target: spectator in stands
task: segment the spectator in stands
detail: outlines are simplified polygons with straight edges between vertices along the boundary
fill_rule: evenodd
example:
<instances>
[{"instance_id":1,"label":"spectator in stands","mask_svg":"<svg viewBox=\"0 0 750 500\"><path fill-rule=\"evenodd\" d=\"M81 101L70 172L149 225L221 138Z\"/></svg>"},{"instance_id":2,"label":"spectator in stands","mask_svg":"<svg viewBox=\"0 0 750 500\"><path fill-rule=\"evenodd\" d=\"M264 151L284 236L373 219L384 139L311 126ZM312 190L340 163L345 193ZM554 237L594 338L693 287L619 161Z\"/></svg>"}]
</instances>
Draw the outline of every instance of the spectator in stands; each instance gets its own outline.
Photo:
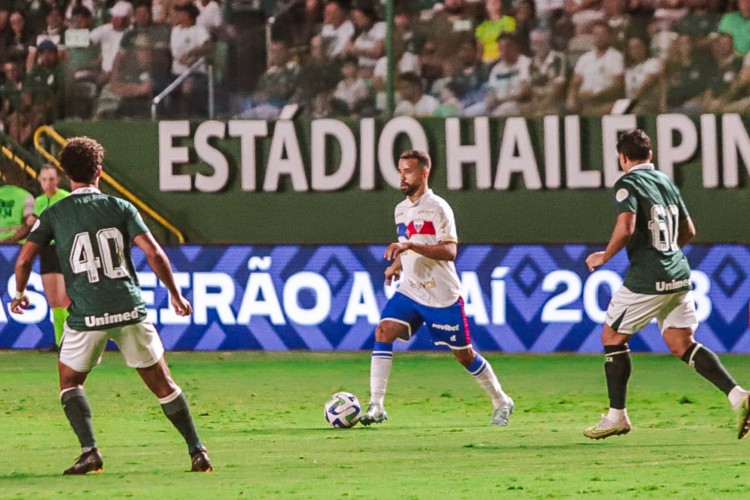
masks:
<instances>
[{"instance_id":1,"label":"spectator in stands","mask_svg":"<svg viewBox=\"0 0 750 500\"><path fill-rule=\"evenodd\" d=\"M196 21L196 24L202 26L212 34L218 34L221 28L223 23L220 4L215 0L195 0L195 4L199 10L199 14Z\"/></svg>"},{"instance_id":2,"label":"spectator in stands","mask_svg":"<svg viewBox=\"0 0 750 500\"><path fill-rule=\"evenodd\" d=\"M711 35L717 32L722 15L716 8L718 2L707 0L683 0L690 10L683 18L679 20L675 27L676 33L690 36L693 40L697 50L707 50L710 46L713 37Z\"/></svg>"},{"instance_id":3,"label":"spectator in stands","mask_svg":"<svg viewBox=\"0 0 750 500\"><path fill-rule=\"evenodd\" d=\"M93 13L97 6L93 0L71 0L67 5L64 16L66 21L68 25L72 26L74 23L74 10L78 7L85 7L89 12Z\"/></svg>"},{"instance_id":4,"label":"spectator in stands","mask_svg":"<svg viewBox=\"0 0 750 500\"><path fill-rule=\"evenodd\" d=\"M545 30L535 29L530 34L530 46L532 54L530 69L531 86L529 102L522 109L522 115L539 116L558 114L562 111L564 103L567 73L567 62L565 54L552 49L549 35Z\"/></svg>"},{"instance_id":5,"label":"spectator in stands","mask_svg":"<svg viewBox=\"0 0 750 500\"><path fill-rule=\"evenodd\" d=\"M477 43L473 37L463 39L458 47L458 51L456 56L450 81L454 91L461 101L463 107L467 107L482 101L484 98L484 84L487 82L489 74L488 68L481 61L477 47Z\"/></svg>"},{"instance_id":6,"label":"spectator in stands","mask_svg":"<svg viewBox=\"0 0 750 500\"><path fill-rule=\"evenodd\" d=\"M569 14L575 35L589 34L596 23L606 21L606 15L602 8L602 0L565 0L564 5L564 10Z\"/></svg>"},{"instance_id":7,"label":"spectator in stands","mask_svg":"<svg viewBox=\"0 0 750 500\"><path fill-rule=\"evenodd\" d=\"M650 113L654 114L662 109L662 88L661 83L663 76L663 68L662 61L655 57L651 57L649 51L649 43L647 39L638 36L634 36L628 39L625 60L625 96L636 103L633 110L636 114Z\"/></svg>"},{"instance_id":8,"label":"spectator in stands","mask_svg":"<svg viewBox=\"0 0 750 500\"><path fill-rule=\"evenodd\" d=\"M26 89L22 89L20 95L20 102L8 116L6 126L8 133L16 142L25 147L32 147L33 134L35 130L46 123L45 110L43 105L38 105L34 103L32 95L30 91Z\"/></svg>"},{"instance_id":9,"label":"spectator in stands","mask_svg":"<svg viewBox=\"0 0 750 500\"><path fill-rule=\"evenodd\" d=\"M283 106L287 104L297 88L299 79L300 69L297 63L290 58L286 40L275 40L269 45L268 58L269 67L260 78L251 98L244 103L241 115L244 118L251 118L276 119Z\"/></svg>"},{"instance_id":10,"label":"spectator in stands","mask_svg":"<svg viewBox=\"0 0 750 500\"><path fill-rule=\"evenodd\" d=\"M711 46L711 62L708 72L709 76L708 89L705 105L705 110L711 112L721 112L724 106L730 102L733 97L737 95L736 86L743 83L739 78L743 64L743 59L735 53L732 36L723 32L713 42Z\"/></svg>"},{"instance_id":11,"label":"spectator in stands","mask_svg":"<svg viewBox=\"0 0 750 500\"><path fill-rule=\"evenodd\" d=\"M66 54L68 58L66 66L66 114L69 117L87 118L91 116L93 102L98 92L97 84L100 71L99 54L99 47L89 43L90 31L93 24L93 15L87 6L79 5L71 9L72 23L65 35Z\"/></svg>"},{"instance_id":12,"label":"spectator in stands","mask_svg":"<svg viewBox=\"0 0 750 500\"><path fill-rule=\"evenodd\" d=\"M51 40L44 40L38 45L36 55L37 60L32 69L26 76L25 88L31 93L33 104L43 108L48 122L64 116L63 98L65 94L63 68L58 55L58 46Z\"/></svg>"},{"instance_id":13,"label":"spectator in stands","mask_svg":"<svg viewBox=\"0 0 750 500\"><path fill-rule=\"evenodd\" d=\"M151 47L151 63L152 67L150 71L155 81L157 94L166 86L171 74L172 58L170 43L171 31L170 27L164 24L153 23L151 4L149 0L138 0L134 6L133 22L132 29L125 33L121 41L121 47L131 47L137 46L128 38L139 37L145 34Z\"/></svg>"},{"instance_id":14,"label":"spectator in stands","mask_svg":"<svg viewBox=\"0 0 750 500\"><path fill-rule=\"evenodd\" d=\"M29 27L34 33L38 33L44 30L46 16L50 9L57 4L57 0L28 0L26 1L17 2L16 8L21 9L19 4L26 4L23 8Z\"/></svg>"},{"instance_id":15,"label":"spectator in stands","mask_svg":"<svg viewBox=\"0 0 750 500\"><path fill-rule=\"evenodd\" d=\"M513 34L503 33L498 40L500 58L490 71L484 102L467 109L466 114L470 116L489 114L496 116L511 116L520 114L522 104L526 102L530 96L531 90L531 77L530 73L531 59L520 52L520 44Z\"/></svg>"},{"instance_id":16,"label":"spectator in stands","mask_svg":"<svg viewBox=\"0 0 750 500\"><path fill-rule=\"evenodd\" d=\"M24 87L24 77L22 64L18 60L8 59L3 65L4 81L0 88L0 120L5 123L7 128L7 117L11 114L20 106L21 100L21 93Z\"/></svg>"},{"instance_id":17,"label":"spectator in stands","mask_svg":"<svg viewBox=\"0 0 750 500\"><path fill-rule=\"evenodd\" d=\"M321 28L319 36L322 40L326 56L330 58L336 58L342 55L350 40L354 37L355 31L354 25L348 18L348 12L344 2L341 0L329 0L324 7L324 23Z\"/></svg>"},{"instance_id":18,"label":"spectator in stands","mask_svg":"<svg viewBox=\"0 0 750 500\"><path fill-rule=\"evenodd\" d=\"M435 58L443 61L447 60L455 55L456 48L463 39L473 34L474 26L471 17L466 12L464 0L445 0L442 9L434 12L428 20L421 21L416 23L415 29L426 41L432 48Z\"/></svg>"},{"instance_id":19,"label":"spectator in stands","mask_svg":"<svg viewBox=\"0 0 750 500\"><path fill-rule=\"evenodd\" d=\"M599 116L610 112L613 103L624 95L624 61L622 53L611 47L609 25L604 21L593 24L592 32L596 48L582 55L576 64L567 95L566 110L573 113L578 112L585 115Z\"/></svg>"},{"instance_id":20,"label":"spectator in stands","mask_svg":"<svg viewBox=\"0 0 750 500\"><path fill-rule=\"evenodd\" d=\"M16 10L11 13L9 18L10 32L6 39L5 45L6 47L5 54L6 59L14 59L26 61L29 52L29 48L35 41L35 37L34 33L27 25L25 15L20 11Z\"/></svg>"},{"instance_id":21,"label":"spectator in stands","mask_svg":"<svg viewBox=\"0 0 750 500\"><path fill-rule=\"evenodd\" d=\"M628 0L604 0L603 9L608 24L611 30L612 46L623 53L627 48L628 40L633 37L647 37L648 33L648 20L639 17L635 17L629 13L629 7Z\"/></svg>"},{"instance_id":22,"label":"spectator in stands","mask_svg":"<svg viewBox=\"0 0 750 500\"><path fill-rule=\"evenodd\" d=\"M151 41L147 33L138 31L137 35L124 38L120 53L114 67L110 84L110 91L118 97L118 106L113 115L119 117L138 117L145 118L150 115L150 105L157 85L152 74L152 48Z\"/></svg>"},{"instance_id":23,"label":"spectator in stands","mask_svg":"<svg viewBox=\"0 0 750 500\"><path fill-rule=\"evenodd\" d=\"M431 116L440 103L436 98L424 93L422 79L415 73L405 73L400 75L399 80L400 99L394 111L394 115L399 116Z\"/></svg>"},{"instance_id":24,"label":"spectator in stands","mask_svg":"<svg viewBox=\"0 0 750 500\"><path fill-rule=\"evenodd\" d=\"M333 97L342 103L345 110L345 114L349 115L358 113L366 106L370 105L370 89L365 80L359 77L358 64L357 58L353 55L349 55L342 60L341 71L343 78L337 85Z\"/></svg>"},{"instance_id":25,"label":"spectator in stands","mask_svg":"<svg viewBox=\"0 0 750 500\"><path fill-rule=\"evenodd\" d=\"M297 89L292 99L303 106L303 115L309 118L321 118L331 116L338 113L333 107L333 93L341 77L339 65L333 60L327 57L323 40L320 36L314 36L310 42L310 53L299 70L299 75L297 79ZM340 114L346 114L345 110Z\"/></svg>"},{"instance_id":26,"label":"spectator in stands","mask_svg":"<svg viewBox=\"0 0 750 500\"><path fill-rule=\"evenodd\" d=\"M530 33L539 26L539 20L536 13L536 8L534 0L520 0L515 6L513 17L516 22L516 29L515 34L519 42L521 48L521 52L525 55L530 55Z\"/></svg>"},{"instance_id":27,"label":"spectator in stands","mask_svg":"<svg viewBox=\"0 0 750 500\"><path fill-rule=\"evenodd\" d=\"M355 39L347 46L346 53L357 55L360 72L363 78L371 78L375 66L379 58L384 55L386 30L386 24L378 20L374 4L367 0L360 0L353 5L352 18L358 33Z\"/></svg>"},{"instance_id":28,"label":"spectator in stands","mask_svg":"<svg viewBox=\"0 0 750 500\"><path fill-rule=\"evenodd\" d=\"M696 113L702 112L704 96L710 76L709 72L710 62L707 56L695 51L692 39L686 35L680 35L673 46L672 52L667 60L666 72L667 76L667 107L669 112Z\"/></svg>"},{"instance_id":29,"label":"spectator in stands","mask_svg":"<svg viewBox=\"0 0 750 500\"><path fill-rule=\"evenodd\" d=\"M653 16L654 20L663 24L669 31L674 31L676 25L685 15L687 11L682 0L656 0L654 4L655 8Z\"/></svg>"},{"instance_id":30,"label":"spectator in stands","mask_svg":"<svg viewBox=\"0 0 750 500\"><path fill-rule=\"evenodd\" d=\"M718 108L724 113L735 113L746 114L750 113L750 54L745 54L743 61L743 65L738 76L720 99Z\"/></svg>"},{"instance_id":31,"label":"spectator in stands","mask_svg":"<svg viewBox=\"0 0 750 500\"><path fill-rule=\"evenodd\" d=\"M501 0L486 0L486 14L487 18L476 28L475 35L482 48L482 52L481 59L484 64L493 64L500 58L501 54L498 43L500 35L506 33L514 33L516 30L516 22L514 18L503 13Z\"/></svg>"},{"instance_id":32,"label":"spectator in stands","mask_svg":"<svg viewBox=\"0 0 750 500\"><path fill-rule=\"evenodd\" d=\"M131 18L133 10L132 4L123 0L119 0L110 10L111 22L98 27L91 31L90 38L91 42L100 47L101 59L100 73L98 83L101 86L107 83L111 74L115 59L119 50L122 39L126 31L130 30Z\"/></svg>"},{"instance_id":33,"label":"spectator in stands","mask_svg":"<svg viewBox=\"0 0 750 500\"><path fill-rule=\"evenodd\" d=\"M36 55L37 47L44 41L48 40L54 43L57 48L59 46L60 56L64 58L64 43L65 21L62 8L53 5L48 11L45 17L46 22L43 30L36 35L35 43L30 46L26 63L27 71L31 71L36 61Z\"/></svg>"},{"instance_id":34,"label":"spectator in stands","mask_svg":"<svg viewBox=\"0 0 750 500\"><path fill-rule=\"evenodd\" d=\"M440 97L440 104L433 112L433 116L441 118L454 117L460 116L463 108L458 98L458 88L453 82L449 82L442 87Z\"/></svg>"},{"instance_id":35,"label":"spectator in stands","mask_svg":"<svg viewBox=\"0 0 750 500\"><path fill-rule=\"evenodd\" d=\"M733 39L735 50L742 55L747 54L750 50L750 0L737 0L737 11L724 14L719 23L719 32L731 35Z\"/></svg>"},{"instance_id":36,"label":"spectator in stands","mask_svg":"<svg viewBox=\"0 0 750 500\"><path fill-rule=\"evenodd\" d=\"M172 55L172 76L176 78L187 70L199 60L213 51L213 44L207 30L203 27L196 24L199 11L193 2L174 4L172 10L172 19L173 27L171 32L170 43ZM173 110L180 116L206 115L207 110L206 100L207 92L207 80L205 64L201 64L183 81L173 99Z\"/></svg>"}]
</instances>

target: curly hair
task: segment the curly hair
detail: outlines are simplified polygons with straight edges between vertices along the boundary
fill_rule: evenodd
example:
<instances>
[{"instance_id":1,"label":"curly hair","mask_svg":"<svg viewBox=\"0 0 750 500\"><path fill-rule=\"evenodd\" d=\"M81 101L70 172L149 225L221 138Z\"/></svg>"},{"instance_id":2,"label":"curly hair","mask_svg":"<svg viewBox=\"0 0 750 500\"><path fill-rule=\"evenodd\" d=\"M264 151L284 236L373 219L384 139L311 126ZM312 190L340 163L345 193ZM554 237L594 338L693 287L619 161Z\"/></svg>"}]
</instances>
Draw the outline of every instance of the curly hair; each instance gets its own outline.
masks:
<instances>
[{"instance_id":1,"label":"curly hair","mask_svg":"<svg viewBox=\"0 0 750 500\"><path fill-rule=\"evenodd\" d=\"M637 128L628 130L620 134L616 146L617 152L622 154L627 158L633 161L643 161L648 160L651 149L651 141L649 136L642 130Z\"/></svg>"},{"instance_id":2,"label":"curly hair","mask_svg":"<svg viewBox=\"0 0 750 500\"><path fill-rule=\"evenodd\" d=\"M60 154L60 161L63 169L71 180L80 183L90 183L95 179L98 167L102 164L104 153L104 148L96 140L83 136L70 138Z\"/></svg>"}]
</instances>

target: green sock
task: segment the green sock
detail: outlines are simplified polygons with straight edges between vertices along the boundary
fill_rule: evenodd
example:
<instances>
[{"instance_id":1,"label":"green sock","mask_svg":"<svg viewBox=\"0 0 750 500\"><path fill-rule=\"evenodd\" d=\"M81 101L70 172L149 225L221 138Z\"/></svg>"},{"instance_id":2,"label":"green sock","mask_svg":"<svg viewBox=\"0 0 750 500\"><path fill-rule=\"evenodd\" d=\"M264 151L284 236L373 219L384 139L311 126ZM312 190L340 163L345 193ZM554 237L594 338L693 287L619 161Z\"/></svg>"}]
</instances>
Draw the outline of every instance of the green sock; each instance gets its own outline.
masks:
<instances>
[{"instance_id":1,"label":"green sock","mask_svg":"<svg viewBox=\"0 0 750 500\"><path fill-rule=\"evenodd\" d=\"M191 415L187 400L179 388L179 393L176 397L174 394L160 400L163 411L167 417L174 425L184 438L188 446L191 455L203 446L198 436L193 419Z\"/></svg>"},{"instance_id":2,"label":"green sock","mask_svg":"<svg viewBox=\"0 0 750 500\"><path fill-rule=\"evenodd\" d=\"M69 315L67 308L52 308L53 326L54 324L55 343L59 348L61 341L63 334L65 321Z\"/></svg>"},{"instance_id":3,"label":"green sock","mask_svg":"<svg viewBox=\"0 0 750 500\"><path fill-rule=\"evenodd\" d=\"M79 440L81 447L84 452L96 447L92 422L92 414L90 406L85 393L82 388L75 388L66 390L61 393L61 402L65 413L71 425Z\"/></svg>"}]
</instances>

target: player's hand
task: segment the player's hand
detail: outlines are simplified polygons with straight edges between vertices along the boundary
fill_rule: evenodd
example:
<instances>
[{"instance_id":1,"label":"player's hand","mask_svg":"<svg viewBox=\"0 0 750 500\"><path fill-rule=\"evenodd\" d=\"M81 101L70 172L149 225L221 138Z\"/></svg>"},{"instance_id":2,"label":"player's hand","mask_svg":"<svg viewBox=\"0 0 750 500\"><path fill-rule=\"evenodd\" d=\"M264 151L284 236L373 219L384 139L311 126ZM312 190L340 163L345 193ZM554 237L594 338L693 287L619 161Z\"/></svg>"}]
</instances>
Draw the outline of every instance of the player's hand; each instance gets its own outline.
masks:
<instances>
[{"instance_id":1,"label":"player's hand","mask_svg":"<svg viewBox=\"0 0 750 500\"><path fill-rule=\"evenodd\" d=\"M191 314L193 310L191 304L186 298L181 295L175 295L171 297L171 303L175 311L178 316L187 316Z\"/></svg>"},{"instance_id":2,"label":"player's hand","mask_svg":"<svg viewBox=\"0 0 750 500\"><path fill-rule=\"evenodd\" d=\"M395 242L397 243L392 243L386 248L384 257L388 260L393 260L399 255L409 249L409 245L407 241L407 243L401 243Z\"/></svg>"},{"instance_id":3,"label":"player's hand","mask_svg":"<svg viewBox=\"0 0 750 500\"><path fill-rule=\"evenodd\" d=\"M605 257L605 251L598 251L600 252L595 252L591 254L587 257L585 262L589 269L592 272L597 268L601 266L606 262Z\"/></svg>"},{"instance_id":4,"label":"player's hand","mask_svg":"<svg viewBox=\"0 0 750 500\"><path fill-rule=\"evenodd\" d=\"M28 297L25 293L21 299L14 298L11 303L10 308L11 312L15 314L23 314L23 309L28 309L30 304Z\"/></svg>"},{"instance_id":5,"label":"player's hand","mask_svg":"<svg viewBox=\"0 0 750 500\"><path fill-rule=\"evenodd\" d=\"M400 279L400 268L396 268L395 266L388 266L385 271L385 282L386 286L390 286L392 282Z\"/></svg>"}]
</instances>

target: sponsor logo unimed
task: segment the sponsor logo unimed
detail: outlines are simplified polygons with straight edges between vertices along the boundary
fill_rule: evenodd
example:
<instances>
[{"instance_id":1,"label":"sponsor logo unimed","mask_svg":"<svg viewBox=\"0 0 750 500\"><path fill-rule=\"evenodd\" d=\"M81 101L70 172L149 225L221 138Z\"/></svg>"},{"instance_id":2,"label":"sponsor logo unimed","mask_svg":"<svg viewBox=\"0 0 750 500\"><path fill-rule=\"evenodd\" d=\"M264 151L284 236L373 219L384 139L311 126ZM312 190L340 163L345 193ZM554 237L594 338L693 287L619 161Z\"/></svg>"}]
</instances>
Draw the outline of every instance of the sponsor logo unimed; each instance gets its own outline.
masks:
<instances>
[{"instance_id":1,"label":"sponsor logo unimed","mask_svg":"<svg viewBox=\"0 0 750 500\"><path fill-rule=\"evenodd\" d=\"M449 331L459 331L459 325L437 324L433 323L431 327L436 329L438 330Z\"/></svg>"},{"instance_id":2,"label":"sponsor logo unimed","mask_svg":"<svg viewBox=\"0 0 750 500\"><path fill-rule=\"evenodd\" d=\"M674 290L686 287L690 285L690 278L682 280L673 280L669 282L662 281L656 282L655 287L657 292L668 291Z\"/></svg>"},{"instance_id":3,"label":"sponsor logo unimed","mask_svg":"<svg viewBox=\"0 0 750 500\"><path fill-rule=\"evenodd\" d=\"M85 317L85 325L88 327L104 326L119 323L136 319L139 317L139 312L137 308L129 312L112 314L106 313L101 316L90 315Z\"/></svg>"}]
</instances>

